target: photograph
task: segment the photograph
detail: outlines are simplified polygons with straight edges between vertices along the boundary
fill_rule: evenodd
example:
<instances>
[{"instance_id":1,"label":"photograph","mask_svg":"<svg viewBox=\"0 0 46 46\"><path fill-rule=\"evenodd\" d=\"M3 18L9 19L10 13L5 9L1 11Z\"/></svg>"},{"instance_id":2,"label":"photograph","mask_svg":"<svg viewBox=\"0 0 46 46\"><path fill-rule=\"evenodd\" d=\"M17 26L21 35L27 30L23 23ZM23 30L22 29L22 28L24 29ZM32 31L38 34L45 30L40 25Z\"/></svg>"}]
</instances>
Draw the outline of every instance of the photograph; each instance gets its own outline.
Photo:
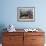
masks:
<instances>
[{"instance_id":1,"label":"photograph","mask_svg":"<svg viewBox=\"0 0 46 46\"><path fill-rule=\"evenodd\" d=\"M35 20L35 8L33 7L18 7L17 10L17 20L20 21L26 21L24 22L28 21L27 22L29 21L30 22Z\"/></svg>"}]
</instances>

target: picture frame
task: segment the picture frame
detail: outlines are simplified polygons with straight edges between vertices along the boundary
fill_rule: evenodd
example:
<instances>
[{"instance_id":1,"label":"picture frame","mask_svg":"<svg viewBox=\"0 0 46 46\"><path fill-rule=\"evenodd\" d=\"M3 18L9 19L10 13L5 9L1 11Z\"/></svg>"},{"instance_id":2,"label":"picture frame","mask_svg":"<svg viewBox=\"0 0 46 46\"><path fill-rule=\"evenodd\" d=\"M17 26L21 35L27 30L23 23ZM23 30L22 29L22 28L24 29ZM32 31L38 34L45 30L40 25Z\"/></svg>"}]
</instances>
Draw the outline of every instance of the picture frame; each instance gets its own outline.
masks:
<instances>
[{"instance_id":1,"label":"picture frame","mask_svg":"<svg viewBox=\"0 0 46 46\"><path fill-rule=\"evenodd\" d=\"M26 22L34 22L35 20L35 7L17 7L17 21Z\"/></svg>"}]
</instances>

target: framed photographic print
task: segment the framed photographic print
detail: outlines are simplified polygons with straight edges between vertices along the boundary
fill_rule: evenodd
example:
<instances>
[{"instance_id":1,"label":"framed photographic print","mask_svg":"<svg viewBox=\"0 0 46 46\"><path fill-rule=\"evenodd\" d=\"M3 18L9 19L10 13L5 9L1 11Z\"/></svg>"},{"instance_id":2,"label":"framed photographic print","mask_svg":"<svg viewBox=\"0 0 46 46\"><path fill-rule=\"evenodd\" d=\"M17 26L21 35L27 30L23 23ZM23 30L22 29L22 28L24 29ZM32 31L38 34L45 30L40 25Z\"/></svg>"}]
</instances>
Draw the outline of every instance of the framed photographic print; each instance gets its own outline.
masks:
<instances>
[{"instance_id":1,"label":"framed photographic print","mask_svg":"<svg viewBox=\"0 0 46 46\"><path fill-rule=\"evenodd\" d=\"M35 21L35 7L18 7L17 10L17 20L19 21L26 22L30 22Z\"/></svg>"}]
</instances>

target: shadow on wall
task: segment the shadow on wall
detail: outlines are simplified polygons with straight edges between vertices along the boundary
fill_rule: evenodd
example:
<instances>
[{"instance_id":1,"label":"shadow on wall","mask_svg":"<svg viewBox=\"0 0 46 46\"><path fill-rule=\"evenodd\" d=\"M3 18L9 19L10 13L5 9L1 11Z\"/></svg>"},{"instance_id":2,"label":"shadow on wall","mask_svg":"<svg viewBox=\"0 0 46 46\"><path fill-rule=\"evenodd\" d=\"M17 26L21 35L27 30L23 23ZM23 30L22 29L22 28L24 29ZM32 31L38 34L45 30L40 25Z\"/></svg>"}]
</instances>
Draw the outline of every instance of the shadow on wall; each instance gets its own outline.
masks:
<instances>
[{"instance_id":1,"label":"shadow on wall","mask_svg":"<svg viewBox=\"0 0 46 46\"><path fill-rule=\"evenodd\" d=\"M2 43L2 36L3 36L2 32L6 32L7 31L3 29L7 27L3 24L0 24L0 43Z\"/></svg>"}]
</instances>

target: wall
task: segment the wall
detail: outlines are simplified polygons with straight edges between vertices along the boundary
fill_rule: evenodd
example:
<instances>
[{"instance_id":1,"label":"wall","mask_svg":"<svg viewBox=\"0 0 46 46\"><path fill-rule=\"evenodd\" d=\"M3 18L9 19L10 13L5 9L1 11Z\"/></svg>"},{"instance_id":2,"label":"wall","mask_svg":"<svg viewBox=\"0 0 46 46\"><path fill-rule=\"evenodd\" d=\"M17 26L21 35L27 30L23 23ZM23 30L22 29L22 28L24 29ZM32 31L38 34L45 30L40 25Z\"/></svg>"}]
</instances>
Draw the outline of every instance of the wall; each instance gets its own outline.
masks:
<instances>
[{"instance_id":1,"label":"wall","mask_svg":"<svg viewBox=\"0 0 46 46\"><path fill-rule=\"evenodd\" d=\"M12 24L17 28L30 28L28 27L32 28L31 27L35 28L40 26L41 28L45 29L46 27L46 20L45 22L46 18L46 4L45 6L46 2L45 0L1 0L1 11L0 20L0 24L4 24L6 26L10 24ZM29 7L35 7L35 22L18 22L17 19L17 7L26 7L24 6Z\"/></svg>"}]
</instances>

